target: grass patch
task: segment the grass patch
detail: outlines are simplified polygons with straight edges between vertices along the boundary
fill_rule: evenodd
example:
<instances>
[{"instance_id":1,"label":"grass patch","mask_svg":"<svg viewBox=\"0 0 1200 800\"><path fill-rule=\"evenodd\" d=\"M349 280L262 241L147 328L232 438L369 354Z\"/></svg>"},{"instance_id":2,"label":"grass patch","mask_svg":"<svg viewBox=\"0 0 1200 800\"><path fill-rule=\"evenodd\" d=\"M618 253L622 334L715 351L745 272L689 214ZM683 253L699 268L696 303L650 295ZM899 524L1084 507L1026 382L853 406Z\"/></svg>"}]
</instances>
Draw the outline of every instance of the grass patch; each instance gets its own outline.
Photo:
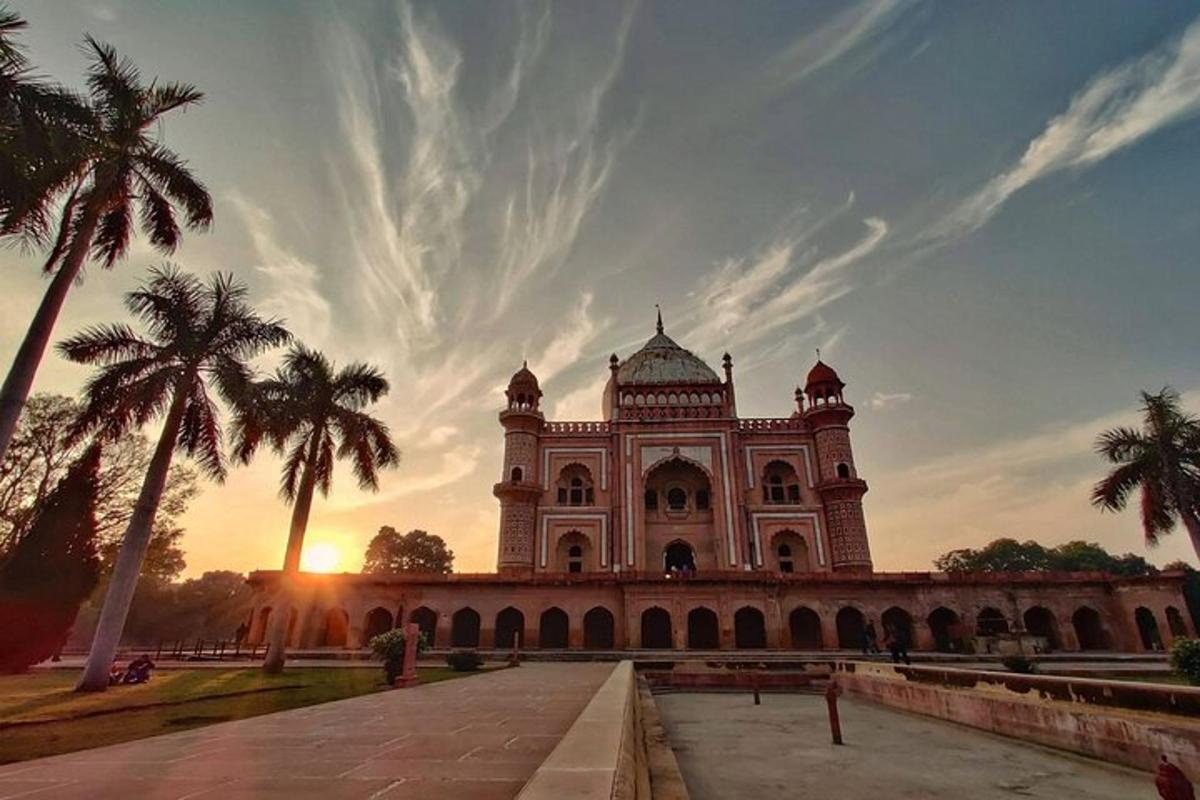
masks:
<instances>
[{"instance_id":1,"label":"grass patch","mask_svg":"<svg viewBox=\"0 0 1200 800\"><path fill-rule=\"evenodd\" d=\"M1184 686L1192 686L1183 676L1171 673L1145 673L1141 674L1119 673L1103 675L1103 679L1131 682L1140 682Z\"/></svg>"},{"instance_id":2,"label":"grass patch","mask_svg":"<svg viewBox=\"0 0 1200 800\"><path fill-rule=\"evenodd\" d=\"M217 669L157 670L149 684L112 687L104 693L77 694L72 690L79 677L79 670L43 670L16 676L0 676L0 764L64 753L351 697L386 689L380 669L291 667L278 676L265 675L258 669ZM443 667L419 669L422 682L429 683L465 675Z\"/></svg>"}]
</instances>

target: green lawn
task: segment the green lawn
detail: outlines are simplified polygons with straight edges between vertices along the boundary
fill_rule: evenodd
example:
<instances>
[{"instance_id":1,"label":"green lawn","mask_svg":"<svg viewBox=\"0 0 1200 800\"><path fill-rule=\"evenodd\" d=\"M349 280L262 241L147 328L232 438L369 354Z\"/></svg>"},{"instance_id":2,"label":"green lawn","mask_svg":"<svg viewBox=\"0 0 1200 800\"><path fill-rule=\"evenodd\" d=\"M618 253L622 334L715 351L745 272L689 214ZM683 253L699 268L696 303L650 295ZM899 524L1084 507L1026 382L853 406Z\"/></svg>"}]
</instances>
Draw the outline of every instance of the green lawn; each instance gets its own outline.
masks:
<instances>
[{"instance_id":1,"label":"green lawn","mask_svg":"<svg viewBox=\"0 0 1200 800\"><path fill-rule=\"evenodd\" d=\"M26 675L0 676L0 764L84 749L355 696L385 689L381 669L351 668L298 668L277 676L264 675L259 669L206 669L158 670L149 684L112 687L104 693L77 694L72 691L80 671L63 669L36 671ZM421 681L429 683L473 673L457 673L444 666L419 669Z\"/></svg>"}]
</instances>

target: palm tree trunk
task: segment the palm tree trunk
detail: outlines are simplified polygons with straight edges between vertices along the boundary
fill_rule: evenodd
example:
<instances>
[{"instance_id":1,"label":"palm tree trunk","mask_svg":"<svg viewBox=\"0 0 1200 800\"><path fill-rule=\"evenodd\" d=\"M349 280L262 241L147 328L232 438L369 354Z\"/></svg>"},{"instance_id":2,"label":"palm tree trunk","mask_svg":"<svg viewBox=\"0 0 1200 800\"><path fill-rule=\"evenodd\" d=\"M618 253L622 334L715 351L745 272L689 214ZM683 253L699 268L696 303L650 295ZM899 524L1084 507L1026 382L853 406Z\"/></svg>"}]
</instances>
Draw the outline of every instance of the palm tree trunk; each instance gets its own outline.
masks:
<instances>
[{"instance_id":1,"label":"palm tree trunk","mask_svg":"<svg viewBox=\"0 0 1200 800\"><path fill-rule=\"evenodd\" d=\"M79 228L74 234L71 245L62 264L51 281L22 342L0 392L0 462L2 462L15 431L18 421L67 294L84 263L99 219L98 209L89 203L84 209Z\"/></svg>"},{"instance_id":2,"label":"palm tree trunk","mask_svg":"<svg viewBox=\"0 0 1200 800\"><path fill-rule=\"evenodd\" d=\"M123 539L110 581L87 662L76 691L103 691L107 688L110 669L114 660L151 536L156 513L163 494L186 405L190 385L195 376L188 375L176 385L174 397Z\"/></svg>"},{"instance_id":3,"label":"palm tree trunk","mask_svg":"<svg viewBox=\"0 0 1200 800\"><path fill-rule=\"evenodd\" d=\"M273 604L275 609L269 619L268 648L263 668L264 672L274 675L283 671L286 655L286 643L292 606L294 577L299 571L302 548L311 508L315 485L315 467L320 441L320 426L313 434L294 504L279 591Z\"/></svg>"}]
</instances>

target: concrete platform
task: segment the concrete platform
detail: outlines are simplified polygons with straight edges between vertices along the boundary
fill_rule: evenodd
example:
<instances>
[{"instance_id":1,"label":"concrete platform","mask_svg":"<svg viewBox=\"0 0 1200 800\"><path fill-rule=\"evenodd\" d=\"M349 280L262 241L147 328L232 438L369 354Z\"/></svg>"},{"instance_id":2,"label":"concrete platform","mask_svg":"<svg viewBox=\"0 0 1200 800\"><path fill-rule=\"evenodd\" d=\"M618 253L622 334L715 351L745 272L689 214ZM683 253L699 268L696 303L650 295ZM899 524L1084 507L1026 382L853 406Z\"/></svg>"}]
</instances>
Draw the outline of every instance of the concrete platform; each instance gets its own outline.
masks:
<instances>
[{"instance_id":1,"label":"concrete platform","mask_svg":"<svg viewBox=\"0 0 1200 800\"><path fill-rule=\"evenodd\" d=\"M0 767L0 800L22 799L169 800L265 798L389 799L456 798L485 800L514 798L612 672L612 664L527 664L520 667L404 690L385 692L96 749Z\"/></svg>"},{"instance_id":2,"label":"concrete platform","mask_svg":"<svg viewBox=\"0 0 1200 800\"><path fill-rule=\"evenodd\" d=\"M1155 800L1154 776L981 732L954 724L897 712L844 697L839 701L845 746L831 745L825 699L817 695L785 694L763 695L763 705L755 707L749 694L680 694L656 695L656 701L692 800L722 800L742 797L757 800L792 800L799 797L875 798L920 798L927 800L1042 798L1049 800Z\"/></svg>"}]
</instances>

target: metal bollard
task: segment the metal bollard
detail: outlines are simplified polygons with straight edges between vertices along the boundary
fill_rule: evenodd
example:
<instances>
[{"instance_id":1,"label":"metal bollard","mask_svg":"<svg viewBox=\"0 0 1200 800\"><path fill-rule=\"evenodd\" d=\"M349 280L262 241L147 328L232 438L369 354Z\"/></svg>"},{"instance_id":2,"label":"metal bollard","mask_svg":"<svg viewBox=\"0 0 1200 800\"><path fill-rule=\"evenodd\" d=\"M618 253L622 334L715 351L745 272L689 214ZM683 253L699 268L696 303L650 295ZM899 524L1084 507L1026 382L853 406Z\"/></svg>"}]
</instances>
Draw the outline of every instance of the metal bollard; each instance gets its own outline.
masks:
<instances>
[{"instance_id":1,"label":"metal bollard","mask_svg":"<svg viewBox=\"0 0 1200 800\"><path fill-rule=\"evenodd\" d=\"M751 679L754 703L756 706L761 705L758 676L757 672L751 672Z\"/></svg>"},{"instance_id":2,"label":"metal bollard","mask_svg":"<svg viewBox=\"0 0 1200 800\"><path fill-rule=\"evenodd\" d=\"M837 699L841 691L835 679L831 678L825 692L825 697L827 702L832 741L836 745L842 745L843 741L837 704Z\"/></svg>"}]
</instances>

